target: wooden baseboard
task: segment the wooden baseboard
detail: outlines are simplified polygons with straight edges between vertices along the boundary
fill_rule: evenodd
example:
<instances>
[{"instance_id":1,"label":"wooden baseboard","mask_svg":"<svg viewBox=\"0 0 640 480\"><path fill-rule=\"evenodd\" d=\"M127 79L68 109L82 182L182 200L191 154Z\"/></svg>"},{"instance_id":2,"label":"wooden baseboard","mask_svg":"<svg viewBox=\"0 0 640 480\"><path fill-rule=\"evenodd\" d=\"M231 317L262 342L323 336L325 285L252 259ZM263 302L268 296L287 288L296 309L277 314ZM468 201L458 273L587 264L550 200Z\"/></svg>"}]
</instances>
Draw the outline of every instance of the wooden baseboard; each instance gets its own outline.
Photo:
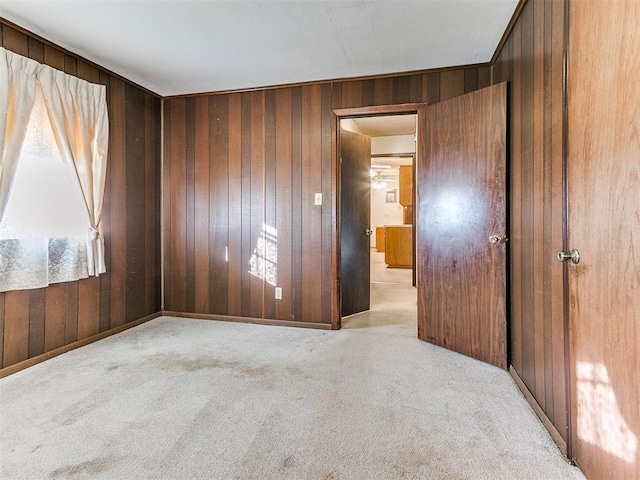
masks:
<instances>
[{"instance_id":1,"label":"wooden baseboard","mask_svg":"<svg viewBox=\"0 0 640 480\"><path fill-rule=\"evenodd\" d=\"M546 414L535 398L513 367L509 365L509 372L514 381L545 427L549 432L552 438L568 462L571 463L570 459L566 458L567 451L566 442Z\"/></svg>"},{"instance_id":2,"label":"wooden baseboard","mask_svg":"<svg viewBox=\"0 0 640 480\"><path fill-rule=\"evenodd\" d=\"M54 357L113 335L134 327L161 316L161 311L157 313L147 316L135 321L127 323L106 331L55 349L37 356L7 367L0 370L0 379L5 377Z\"/></svg>"},{"instance_id":3,"label":"wooden baseboard","mask_svg":"<svg viewBox=\"0 0 640 480\"><path fill-rule=\"evenodd\" d=\"M229 322L255 324L277 326L281 326L301 328L306 328L326 330L332 330L332 324L291 321L266 319L211 314L202 314L181 312L169 311L163 311L161 315L166 316L206 320L224 321Z\"/></svg>"}]
</instances>

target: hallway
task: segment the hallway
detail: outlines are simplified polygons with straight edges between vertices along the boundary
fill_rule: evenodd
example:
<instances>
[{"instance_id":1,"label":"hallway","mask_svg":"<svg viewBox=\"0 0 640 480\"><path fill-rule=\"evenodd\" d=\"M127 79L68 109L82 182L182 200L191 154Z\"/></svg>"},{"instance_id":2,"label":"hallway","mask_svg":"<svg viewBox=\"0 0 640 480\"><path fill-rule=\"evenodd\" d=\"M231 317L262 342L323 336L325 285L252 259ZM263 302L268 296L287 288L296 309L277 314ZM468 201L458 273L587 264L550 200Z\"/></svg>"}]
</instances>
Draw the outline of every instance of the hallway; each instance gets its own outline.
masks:
<instances>
[{"instance_id":1,"label":"hallway","mask_svg":"<svg viewBox=\"0 0 640 480\"><path fill-rule=\"evenodd\" d=\"M413 338L417 338L417 291L412 285L412 269L388 268L384 262L384 254L371 249L371 310L344 318L342 324L342 329L357 329L368 328L377 333L387 333L395 335L409 336Z\"/></svg>"}]
</instances>

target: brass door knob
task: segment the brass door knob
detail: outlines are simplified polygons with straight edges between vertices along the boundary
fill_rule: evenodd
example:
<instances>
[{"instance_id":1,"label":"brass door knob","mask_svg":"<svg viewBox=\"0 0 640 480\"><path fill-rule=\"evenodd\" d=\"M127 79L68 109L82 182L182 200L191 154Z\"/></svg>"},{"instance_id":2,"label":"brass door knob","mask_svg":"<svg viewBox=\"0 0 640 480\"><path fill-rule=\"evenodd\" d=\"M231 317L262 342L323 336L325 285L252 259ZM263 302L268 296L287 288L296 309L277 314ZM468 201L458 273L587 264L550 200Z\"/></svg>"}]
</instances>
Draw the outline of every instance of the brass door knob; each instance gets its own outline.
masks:
<instances>
[{"instance_id":1,"label":"brass door knob","mask_svg":"<svg viewBox=\"0 0 640 480\"><path fill-rule=\"evenodd\" d=\"M559 251L557 254L557 259L562 262L567 262L565 261L571 260L572 263L577 265L580 261L580 255L578 250L574 248L569 252L563 251Z\"/></svg>"},{"instance_id":2,"label":"brass door knob","mask_svg":"<svg viewBox=\"0 0 640 480\"><path fill-rule=\"evenodd\" d=\"M498 234L494 234L489 237L489 239L490 243L495 244L504 244L508 242L508 238L506 236Z\"/></svg>"}]
</instances>

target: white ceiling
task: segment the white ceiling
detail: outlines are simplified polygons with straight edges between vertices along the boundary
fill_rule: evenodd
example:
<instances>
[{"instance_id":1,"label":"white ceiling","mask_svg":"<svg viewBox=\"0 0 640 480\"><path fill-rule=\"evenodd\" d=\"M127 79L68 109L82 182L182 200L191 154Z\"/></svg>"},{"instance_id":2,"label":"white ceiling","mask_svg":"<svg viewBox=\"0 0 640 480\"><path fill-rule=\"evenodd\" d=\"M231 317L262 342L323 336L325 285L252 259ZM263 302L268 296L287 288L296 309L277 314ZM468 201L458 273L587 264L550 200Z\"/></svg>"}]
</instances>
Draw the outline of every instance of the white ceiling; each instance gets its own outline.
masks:
<instances>
[{"instance_id":1,"label":"white ceiling","mask_svg":"<svg viewBox=\"0 0 640 480\"><path fill-rule=\"evenodd\" d=\"M409 135L416 133L417 128L416 123L417 116L414 114L409 115L392 115L372 117L352 118L355 124L359 133L372 137L386 136Z\"/></svg>"},{"instance_id":2,"label":"white ceiling","mask_svg":"<svg viewBox=\"0 0 640 480\"><path fill-rule=\"evenodd\" d=\"M0 16L163 96L242 89L303 82L394 73L486 62L490 60L519 0L128 0L127 0L0 0Z\"/></svg>"}]
</instances>

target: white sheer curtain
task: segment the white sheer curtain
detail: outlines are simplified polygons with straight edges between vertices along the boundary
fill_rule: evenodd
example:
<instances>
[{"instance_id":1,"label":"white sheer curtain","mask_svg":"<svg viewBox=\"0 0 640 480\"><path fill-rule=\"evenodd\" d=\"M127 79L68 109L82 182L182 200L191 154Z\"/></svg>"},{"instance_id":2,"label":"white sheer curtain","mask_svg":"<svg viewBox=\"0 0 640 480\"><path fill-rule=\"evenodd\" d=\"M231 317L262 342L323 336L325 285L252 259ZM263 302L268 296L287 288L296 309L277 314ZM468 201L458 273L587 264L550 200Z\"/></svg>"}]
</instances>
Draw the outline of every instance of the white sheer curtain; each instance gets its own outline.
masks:
<instances>
[{"instance_id":1,"label":"white sheer curtain","mask_svg":"<svg viewBox=\"0 0 640 480\"><path fill-rule=\"evenodd\" d=\"M69 170L74 172L84 198L89 222L91 226L87 241L88 273L96 276L106 271L104 259L104 243L98 229L101 217L105 182L108 141L108 124L106 102L106 88L102 85L92 84L49 67L42 65L38 73L38 77L56 141L61 155Z\"/></svg>"},{"instance_id":2,"label":"white sheer curtain","mask_svg":"<svg viewBox=\"0 0 640 480\"><path fill-rule=\"evenodd\" d=\"M0 165L0 221L2 220L11 190L18 161L36 95L36 73L41 64L32 60L13 53L0 46L0 146L1 150Z\"/></svg>"}]
</instances>

